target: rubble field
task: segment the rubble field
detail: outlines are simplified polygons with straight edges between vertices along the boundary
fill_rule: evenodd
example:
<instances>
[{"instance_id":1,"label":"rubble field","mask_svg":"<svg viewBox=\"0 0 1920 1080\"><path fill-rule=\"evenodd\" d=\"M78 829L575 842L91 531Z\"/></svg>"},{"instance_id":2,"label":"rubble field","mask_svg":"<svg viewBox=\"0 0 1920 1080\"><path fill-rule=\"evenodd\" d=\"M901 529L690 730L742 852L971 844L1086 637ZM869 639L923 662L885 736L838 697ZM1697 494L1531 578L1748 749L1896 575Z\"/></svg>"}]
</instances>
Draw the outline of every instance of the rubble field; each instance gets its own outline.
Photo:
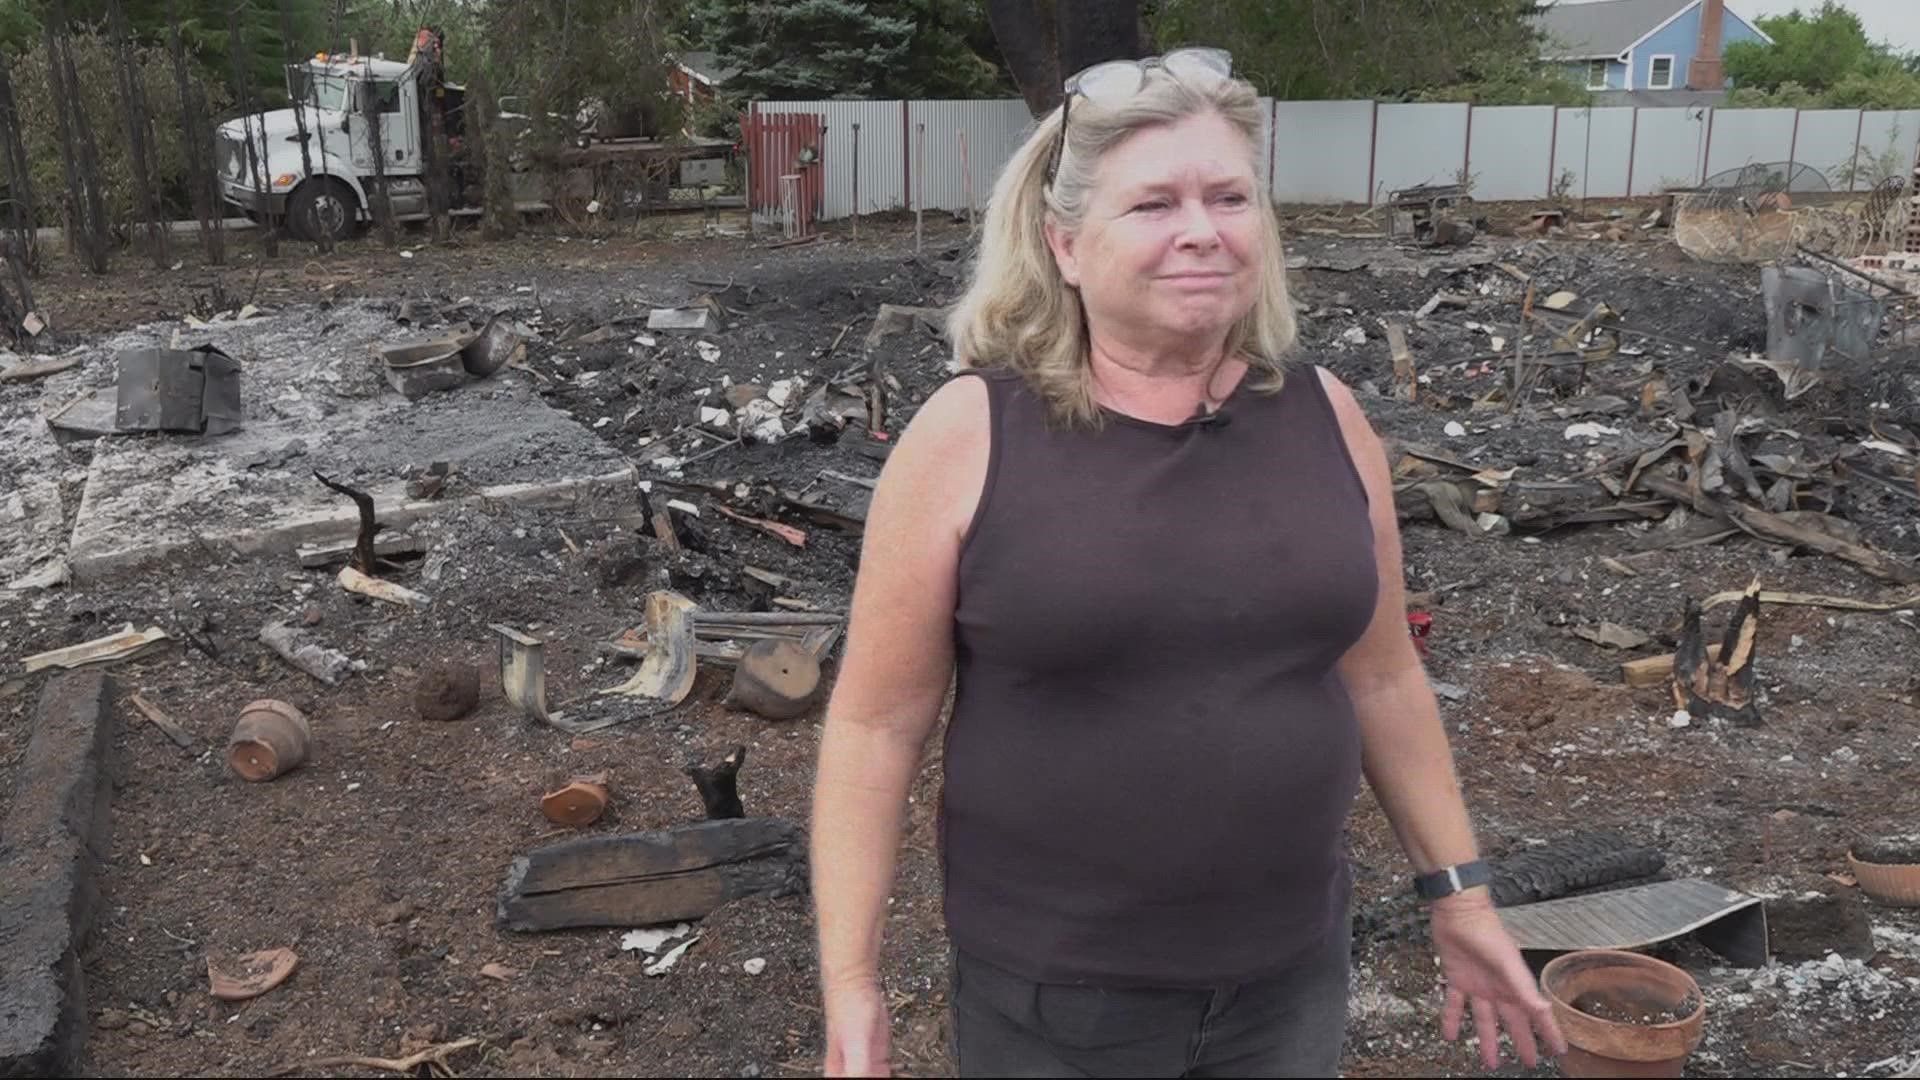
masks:
<instances>
[{"instance_id":1,"label":"rubble field","mask_svg":"<svg viewBox=\"0 0 1920 1080\"><path fill-rule=\"evenodd\" d=\"M569 838L689 827L707 814L688 769L746 747L737 790L746 814L806 822L821 706L779 722L727 704L733 672L707 652L677 705L600 692L655 679L671 623L648 598L669 589L716 619L751 612L828 622L848 604L866 498L893 438L949 372L936 317L964 280L969 231L943 219L916 254L911 227L881 220L793 247L704 235L599 241L542 235L387 252L367 238L324 258L88 278L62 269L36 287L53 325L27 359L77 358L65 371L0 383L0 786L12 792L47 672L25 670L31 655L154 627L166 640L113 663L113 807L101 915L86 954L90 1069L108 1075L394 1074L328 1059L434 1053L444 1075L817 1075L823 1043L810 912L804 895L749 896L724 905L664 944L612 928L503 930L495 909L514 859ZM1829 356L1818 372L1770 363L1760 267L1694 262L1656 228L1613 228L1600 240L1482 234L1463 247L1404 246L1323 214L1292 222L1287 241L1304 361L1325 365L1355 388L1394 456L1414 618L1484 846L1506 866L1583 836L1638 850L1639 872L1556 894L1695 877L1764 900L1773 959L1741 967L1688 934L1650 948L1698 980L1708 1015L1688 1076L1900 1076L1920 1067L1920 911L1877 904L1858 889L1847 852L1920 821L1920 345L1906 346L1899 298L1889 299L1872 358ZM1356 961L1347 1075L1482 1075L1475 1048L1440 1040L1436 974L1385 818L1366 794L1353 815ZM938 740L915 789L886 948L898 1070L950 1075L934 803ZM112 388L123 350L213 345L240 365L243 428L232 435L63 432L61 407ZM525 348L496 373L410 400L388 384L375 349L475 328L493 318ZM288 701L311 722L307 762L268 783L246 783L227 768L227 736L248 702ZM314 474L374 497L382 578L423 598L395 604L341 587L341 562L312 547L355 539L358 509ZM545 703L572 731L531 718L506 697L499 626L544 640ZM298 954L290 979L246 1001L210 997L208 965L269 948ZM479 671L479 705L454 721L422 718L418 684L461 662ZM542 816L542 794L601 773L609 806L584 830ZM259 639L276 622L338 661L331 686Z\"/></svg>"}]
</instances>

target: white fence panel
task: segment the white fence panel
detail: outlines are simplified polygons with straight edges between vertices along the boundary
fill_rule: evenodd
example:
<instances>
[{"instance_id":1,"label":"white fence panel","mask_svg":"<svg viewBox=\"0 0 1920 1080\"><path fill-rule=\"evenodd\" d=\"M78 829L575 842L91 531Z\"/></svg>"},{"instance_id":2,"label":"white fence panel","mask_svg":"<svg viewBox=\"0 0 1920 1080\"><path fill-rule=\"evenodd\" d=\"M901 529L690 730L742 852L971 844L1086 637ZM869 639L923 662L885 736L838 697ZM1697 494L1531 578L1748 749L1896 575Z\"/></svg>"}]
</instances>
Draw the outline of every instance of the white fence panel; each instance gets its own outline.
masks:
<instances>
[{"instance_id":1,"label":"white fence panel","mask_svg":"<svg viewBox=\"0 0 1920 1080\"><path fill-rule=\"evenodd\" d=\"M1818 170L1826 177L1836 190L1848 190L1857 143L1865 118L1860 110L1807 110L1799 113L1793 160Z\"/></svg>"},{"instance_id":2,"label":"white fence panel","mask_svg":"<svg viewBox=\"0 0 1920 1080\"><path fill-rule=\"evenodd\" d=\"M1773 164L1787 161L1795 151L1795 121L1799 111L1792 109L1715 109L1713 115L1706 170L1707 177L1752 164Z\"/></svg>"},{"instance_id":3,"label":"white fence panel","mask_svg":"<svg viewBox=\"0 0 1920 1080\"><path fill-rule=\"evenodd\" d=\"M1858 157L1858 189L1865 190L1886 177L1908 175L1914 164L1916 140L1920 140L1920 110L1867 112L1863 117Z\"/></svg>"},{"instance_id":4,"label":"white fence panel","mask_svg":"<svg viewBox=\"0 0 1920 1080\"><path fill-rule=\"evenodd\" d=\"M1711 110L1703 106L1627 108L1492 107L1476 109L1462 103L1379 105L1369 101L1291 102L1261 98L1266 130L1257 165L1275 200L1284 203L1366 203L1394 189L1473 176L1475 197L1487 201L1540 199L1562 187L1574 199L1658 195L1665 185L1693 186L1712 174L1752 163L1792 160L1821 171L1836 188L1863 190L1884 177L1908 175L1920 137L1920 110L1858 113L1852 110ZM916 192L924 190L926 208L960 211L971 201L984 209L999 171L1032 127L1022 100L971 101L829 101L756 103L762 113L813 112L825 117L825 219L844 218L854 211L854 124L860 124L858 159L860 213L914 208Z\"/></svg>"},{"instance_id":5,"label":"white fence panel","mask_svg":"<svg viewBox=\"0 0 1920 1080\"><path fill-rule=\"evenodd\" d=\"M977 101L913 101L907 106L911 185L906 206L917 209L924 197L924 208L963 212L971 204L984 210L995 178L1031 129L1032 119L1022 99ZM964 162L960 135L966 135Z\"/></svg>"},{"instance_id":6,"label":"white fence panel","mask_svg":"<svg viewBox=\"0 0 1920 1080\"><path fill-rule=\"evenodd\" d=\"M1566 196L1576 198L1617 198L1627 195L1635 135L1635 109L1622 107L1591 109L1562 108L1558 110L1557 128L1551 162L1550 194L1563 188Z\"/></svg>"},{"instance_id":7,"label":"white fence panel","mask_svg":"<svg viewBox=\"0 0 1920 1080\"><path fill-rule=\"evenodd\" d=\"M1272 161L1272 197L1280 203L1310 203L1369 202L1375 105L1372 101L1277 101L1274 106Z\"/></svg>"},{"instance_id":8,"label":"white fence panel","mask_svg":"<svg viewBox=\"0 0 1920 1080\"><path fill-rule=\"evenodd\" d=\"M1418 185L1455 183L1467 164L1468 118L1471 106L1465 103L1381 104L1378 113L1375 134L1374 194L1379 198L1394 190Z\"/></svg>"},{"instance_id":9,"label":"white fence panel","mask_svg":"<svg viewBox=\"0 0 1920 1080\"><path fill-rule=\"evenodd\" d=\"M1703 160L1706 147L1706 129L1711 110L1703 105L1677 108L1652 108L1639 110L1638 130L1634 158L1632 195L1658 195L1665 186L1695 186L1704 179Z\"/></svg>"},{"instance_id":10,"label":"white fence panel","mask_svg":"<svg viewBox=\"0 0 1920 1080\"><path fill-rule=\"evenodd\" d=\"M1553 106L1478 107L1471 112L1471 132L1467 169L1473 180L1472 197L1481 200L1519 200L1544 198L1548 193L1549 178L1546 163L1553 151L1555 110Z\"/></svg>"}]
</instances>

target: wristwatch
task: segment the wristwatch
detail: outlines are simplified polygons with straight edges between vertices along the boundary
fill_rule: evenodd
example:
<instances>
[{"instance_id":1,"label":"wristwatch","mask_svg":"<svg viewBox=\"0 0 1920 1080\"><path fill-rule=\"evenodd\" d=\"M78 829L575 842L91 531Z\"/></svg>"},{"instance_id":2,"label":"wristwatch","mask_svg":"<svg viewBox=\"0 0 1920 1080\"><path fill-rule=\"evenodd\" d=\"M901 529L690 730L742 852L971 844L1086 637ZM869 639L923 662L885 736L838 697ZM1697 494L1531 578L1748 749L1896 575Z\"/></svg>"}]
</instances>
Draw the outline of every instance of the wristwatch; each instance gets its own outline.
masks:
<instances>
[{"instance_id":1,"label":"wristwatch","mask_svg":"<svg viewBox=\"0 0 1920 1080\"><path fill-rule=\"evenodd\" d=\"M1489 884L1492 878L1492 871L1484 861L1476 860L1443 868L1435 873L1416 876L1413 881L1415 893L1423 900L1435 900L1478 886Z\"/></svg>"}]
</instances>

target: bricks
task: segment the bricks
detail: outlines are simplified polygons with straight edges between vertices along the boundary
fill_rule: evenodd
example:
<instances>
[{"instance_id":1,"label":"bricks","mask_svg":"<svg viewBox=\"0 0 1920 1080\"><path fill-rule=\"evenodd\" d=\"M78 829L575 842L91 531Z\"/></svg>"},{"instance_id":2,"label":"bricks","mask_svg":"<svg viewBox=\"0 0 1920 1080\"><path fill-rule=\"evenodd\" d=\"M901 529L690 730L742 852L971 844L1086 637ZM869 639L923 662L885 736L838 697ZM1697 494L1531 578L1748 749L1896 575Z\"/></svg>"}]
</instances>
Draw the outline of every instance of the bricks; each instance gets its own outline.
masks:
<instances>
[{"instance_id":1,"label":"bricks","mask_svg":"<svg viewBox=\"0 0 1920 1080\"><path fill-rule=\"evenodd\" d=\"M0 1077L71 1075L79 1070L88 1017L84 978L78 956L99 906L98 865L106 850L111 783L107 767L112 740L109 679L96 670L56 676L43 688L31 736L4 819L0 819Z\"/></svg>"}]
</instances>

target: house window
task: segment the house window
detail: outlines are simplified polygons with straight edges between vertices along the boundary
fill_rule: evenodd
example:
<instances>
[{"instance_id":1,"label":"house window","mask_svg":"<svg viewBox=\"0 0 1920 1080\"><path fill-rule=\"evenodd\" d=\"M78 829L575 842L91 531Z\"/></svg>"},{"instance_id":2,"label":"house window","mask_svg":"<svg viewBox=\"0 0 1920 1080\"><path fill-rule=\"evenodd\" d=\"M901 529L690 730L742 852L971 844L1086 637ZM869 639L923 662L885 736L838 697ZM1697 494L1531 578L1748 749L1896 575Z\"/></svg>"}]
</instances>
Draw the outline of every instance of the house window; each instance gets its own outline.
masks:
<instances>
[{"instance_id":1,"label":"house window","mask_svg":"<svg viewBox=\"0 0 1920 1080\"><path fill-rule=\"evenodd\" d=\"M1672 89L1674 84L1674 76L1675 56L1671 54L1660 54L1652 57L1649 72L1648 89L1663 90Z\"/></svg>"},{"instance_id":2,"label":"house window","mask_svg":"<svg viewBox=\"0 0 1920 1080\"><path fill-rule=\"evenodd\" d=\"M1609 62L1603 59L1589 61L1587 77L1587 88L1591 90L1602 90L1608 88Z\"/></svg>"}]
</instances>

